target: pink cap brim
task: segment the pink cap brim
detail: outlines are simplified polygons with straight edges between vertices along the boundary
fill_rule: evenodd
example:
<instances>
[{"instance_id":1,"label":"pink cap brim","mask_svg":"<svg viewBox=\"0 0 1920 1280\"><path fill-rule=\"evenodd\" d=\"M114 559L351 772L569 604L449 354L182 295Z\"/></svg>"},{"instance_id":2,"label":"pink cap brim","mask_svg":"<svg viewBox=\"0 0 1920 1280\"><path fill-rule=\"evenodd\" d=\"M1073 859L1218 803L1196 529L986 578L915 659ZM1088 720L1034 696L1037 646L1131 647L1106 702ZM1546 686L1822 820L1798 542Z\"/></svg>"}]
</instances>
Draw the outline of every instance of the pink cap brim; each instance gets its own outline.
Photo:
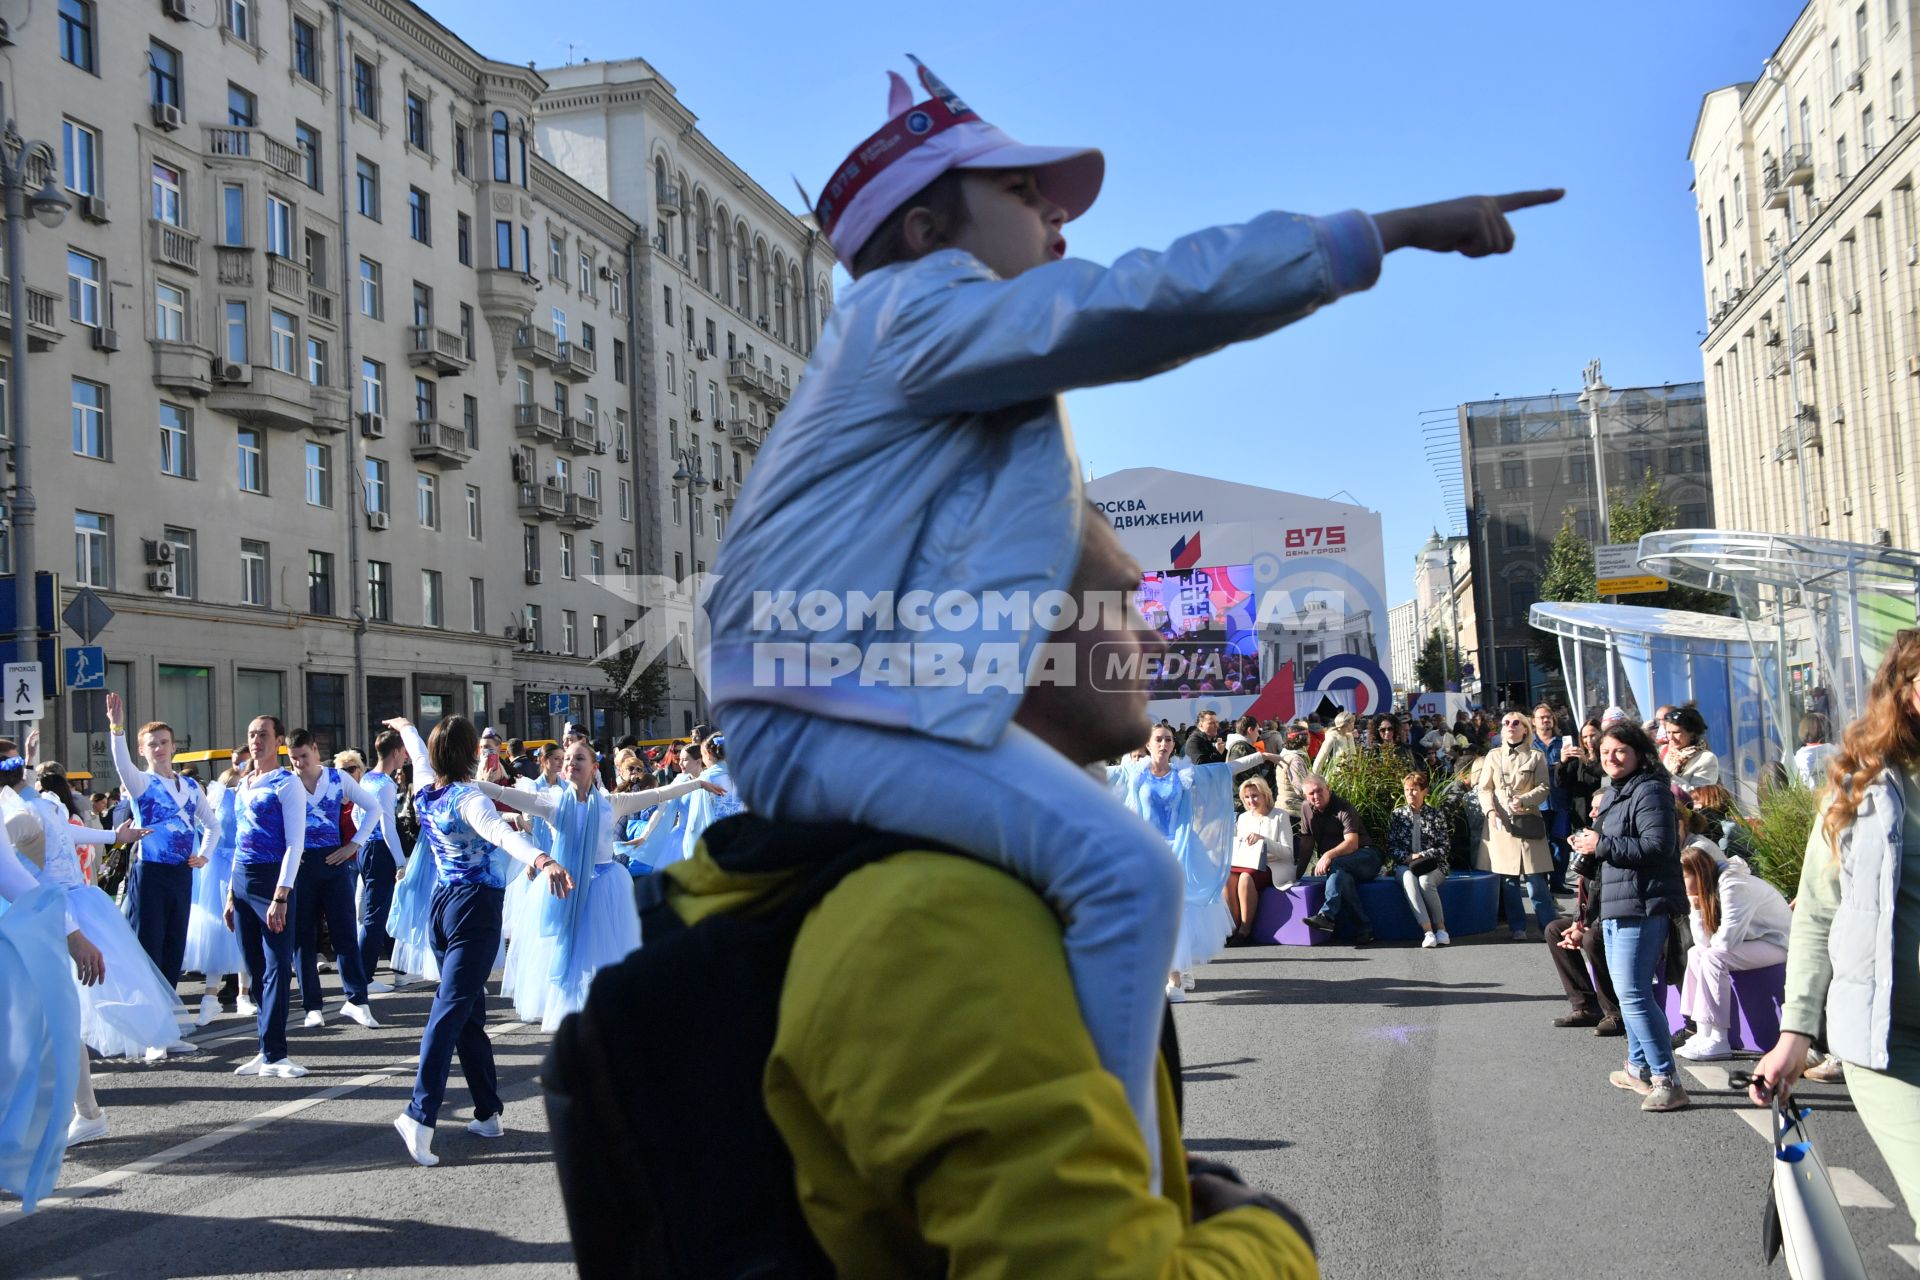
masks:
<instances>
[{"instance_id":1,"label":"pink cap brim","mask_svg":"<svg viewBox=\"0 0 1920 1280\"><path fill-rule=\"evenodd\" d=\"M994 149L953 166L957 169L982 170L1032 169L1042 195L1064 210L1069 221L1082 216L1094 203L1102 187L1104 178L1104 155L1099 149L1031 146L1016 144Z\"/></svg>"}]
</instances>

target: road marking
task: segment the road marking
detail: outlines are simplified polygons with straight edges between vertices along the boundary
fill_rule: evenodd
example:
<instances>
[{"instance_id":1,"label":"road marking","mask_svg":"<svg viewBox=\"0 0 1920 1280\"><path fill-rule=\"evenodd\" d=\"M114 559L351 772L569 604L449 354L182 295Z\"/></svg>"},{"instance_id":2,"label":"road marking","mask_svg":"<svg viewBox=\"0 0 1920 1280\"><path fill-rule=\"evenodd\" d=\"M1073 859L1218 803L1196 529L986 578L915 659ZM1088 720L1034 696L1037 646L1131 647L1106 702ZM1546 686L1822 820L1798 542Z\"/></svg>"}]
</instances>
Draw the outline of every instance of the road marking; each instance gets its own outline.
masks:
<instances>
[{"instance_id":1,"label":"road marking","mask_svg":"<svg viewBox=\"0 0 1920 1280\"><path fill-rule=\"evenodd\" d=\"M1699 1083L1703 1088L1718 1092L1728 1091L1731 1086L1730 1074L1725 1068L1704 1064L1686 1064L1683 1069Z\"/></svg>"},{"instance_id":2,"label":"road marking","mask_svg":"<svg viewBox=\"0 0 1920 1280\"><path fill-rule=\"evenodd\" d=\"M1891 1209L1894 1205L1863 1177L1848 1167L1828 1166L1828 1171L1838 1202L1844 1207L1876 1209Z\"/></svg>"},{"instance_id":3,"label":"road marking","mask_svg":"<svg viewBox=\"0 0 1920 1280\"><path fill-rule=\"evenodd\" d=\"M1741 1107L1737 1112L1741 1119L1751 1127L1764 1140L1771 1144L1773 1139L1771 1113L1754 1108Z\"/></svg>"},{"instance_id":4,"label":"road marking","mask_svg":"<svg viewBox=\"0 0 1920 1280\"><path fill-rule=\"evenodd\" d=\"M398 1073L417 1070L418 1056L403 1062L380 1068L302 1098L292 1100L113 1170L106 1171L51 1193L39 1201L41 1207L53 1206L89 1197L138 1175L154 1171L311 1108L381 1082ZM525 1022L513 1021L485 1028L490 1039L529 1028ZM18 1204L0 1208L0 1230L26 1218Z\"/></svg>"},{"instance_id":5,"label":"road marking","mask_svg":"<svg viewBox=\"0 0 1920 1280\"><path fill-rule=\"evenodd\" d=\"M1915 1270L1920 1271L1920 1245L1912 1244L1893 1244L1889 1246L1893 1252Z\"/></svg>"}]
</instances>

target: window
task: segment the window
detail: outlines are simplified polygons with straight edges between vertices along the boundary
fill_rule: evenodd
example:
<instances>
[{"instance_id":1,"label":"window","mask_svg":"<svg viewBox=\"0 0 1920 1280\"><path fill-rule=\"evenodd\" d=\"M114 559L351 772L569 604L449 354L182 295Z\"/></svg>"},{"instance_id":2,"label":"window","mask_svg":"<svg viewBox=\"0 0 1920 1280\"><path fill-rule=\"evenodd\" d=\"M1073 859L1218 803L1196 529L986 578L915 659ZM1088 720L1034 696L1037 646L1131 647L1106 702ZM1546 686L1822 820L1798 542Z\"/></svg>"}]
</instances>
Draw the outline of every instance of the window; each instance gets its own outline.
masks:
<instances>
[{"instance_id":1,"label":"window","mask_svg":"<svg viewBox=\"0 0 1920 1280\"><path fill-rule=\"evenodd\" d=\"M411 238L423 244L431 244L430 221L430 198L427 193L416 187L409 189L409 227Z\"/></svg>"},{"instance_id":2,"label":"window","mask_svg":"<svg viewBox=\"0 0 1920 1280\"><path fill-rule=\"evenodd\" d=\"M186 408L162 400L158 407L160 438L160 465L163 474L184 478L192 478L192 451L191 414Z\"/></svg>"},{"instance_id":3,"label":"window","mask_svg":"<svg viewBox=\"0 0 1920 1280\"><path fill-rule=\"evenodd\" d=\"M330 617L334 612L333 597L334 569L334 559L332 553L310 550L308 556L308 613Z\"/></svg>"},{"instance_id":4,"label":"window","mask_svg":"<svg viewBox=\"0 0 1920 1280\"><path fill-rule=\"evenodd\" d=\"M1523 576L1513 579L1509 584L1509 604L1510 616L1517 621L1525 620L1532 604L1537 600L1537 585L1532 577Z\"/></svg>"},{"instance_id":5,"label":"window","mask_svg":"<svg viewBox=\"0 0 1920 1280\"><path fill-rule=\"evenodd\" d=\"M312 24L296 16L293 21L293 69L298 76L315 85L320 84L320 64L318 32Z\"/></svg>"},{"instance_id":6,"label":"window","mask_svg":"<svg viewBox=\"0 0 1920 1280\"><path fill-rule=\"evenodd\" d=\"M1576 454L1568 457L1567 472L1567 483L1585 486L1590 480L1589 459L1583 454Z\"/></svg>"},{"instance_id":7,"label":"window","mask_svg":"<svg viewBox=\"0 0 1920 1280\"><path fill-rule=\"evenodd\" d=\"M670 395L678 395L677 379L675 369L675 356L672 352L668 352L665 357L666 363L666 389Z\"/></svg>"},{"instance_id":8,"label":"window","mask_svg":"<svg viewBox=\"0 0 1920 1280\"><path fill-rule=\"evenodd\" d=\"M384 314L382 279L383 273L381 264L363 256L359 261L360 307L363 315L377 320L382 319Z\"/></svg>"},{"instance_id":9,"label":"window","mask_svg":"<svg viewBox=\"0 0 1920 1280\"><path fill-rule=\"evenodd\" d=\"M315 442L308 442L305 446L305 475L304 486L306 503L317 507L330 508L333 504L331 465L331 446Z\"/></svg>"},{"instance_id":10,"label":"window","mask_svg":"<svg viewBox=\"0 0 1920 1280\"><path fill-rule=\"evenodd\" d=\"M485 632L485 586L483 578L475 577L469 580L470 630L476 634Z\"/></svg>"},{"instance_id":11,"label":"window","mask_svg":"<svg viewBox=\"0 0 1920 1280\"><path fill-rule=\"evenodd\" d=\"M230 82L228 86L228 122L230 126L238 128L253 128L257 119L257 98L251 91Z\"/></svg>"},{"instance_id":12,"label":"window","mask_svg":"<svg viewBox=\"0 0 1920 1280\"><path fill-rule=\"evenodd\" d=\"M568 340L568 320L565 311L557 306L551 309L551 318L552 332L557 342L563 343Z\"/></svg>"},{"instance_id":13,"label":"window","mask_svg":"<svg viewBox=\"0 0 1920 1280\"><path fill-rule=\"evenodd\" d=\"M368 513L387 513L389 500L388 469L386 461L368 457L364 462L364 478L365 508Z\"/></svg>"},{"instance_id":14,"label":"window","mask_svg":"<svg viewBox=\"0 0 1920 1280\"><path fill-rule=\"evenodd\" d=\"M428 129L428 109L426 101L418 94L408 91L405 96L405 119L406 139L409 145L423 152L430 152Z\"/></svg>"},{"instance_id":15,"label":"window","mask_svg":"<svg viewBox=\"0 0 1920 1280\"><path fill-rule=\"evenodd\" d=\"M513 267L512 235L512 223L506 220L496 220L496 269L509 270Z\"/></svg>"},{"instance_id":16,"label":"window","mask_svg":"<svg viewBox=\"0 0 1920 1280\"><path fill-rule=\"evenodd\" d=\"M321 141L319 131L311 125L296 121L294 129L294 144L300 158L299 179L312 189L318 191L322 189L322 170L320 156Z\"/></svg>"},{"instance_id":17,"label":"window","mask_svg":"<svg viewBox=\"0 0 1920 1280\"><path fill-rule=\"evenodd\" d=\"M675 321L675 310L672 287L667 285L664 289L664 315L666 327L674 327Z\"/></svg>"},{"instance_id":18,"label":"window","mask_svg":"<svg viewBox=\"0 0 1920 1280\"><path fill-rule=\"evenodd\" d=\"M470 540L479 541L482 537L481 496L480 489L473 485L466 485L465 490L466 520L467 534Z\"/></svg>"},{"instance_id":19,"label":"window","mask_svg":"<svg viewBox=\"0 0 1920 1280\"><path fill-rule=\"evenodd\" d=\"M245 190L240 184L228 183L221 186L221 207L220 242L224 245L238 247L247 245L245 209Z\"/></svg>"},{"instance_id":20,"label":"window","mask_svg":"<svg viewBox=\"0 0 1920 1280\"><path fill-rule=\"evenodd\" d=\"M423 569L421 573L422 603L422 621L425 626L439 628L444 626L442 575L439 570Z\"/></svg>"},{"instance_id":21,"label":"window","mask_svg":"<svg viewBox=\"0 0 1920 1280\"><path fill-rule=\"evenodd\" d=\"M1835 145L1836 175L1839 180L1844 182L1848 178L1849 172L1847 140L1844 134L1836 136Z\"/></svg>"},{"instance_id":22,"label":"window","mask_svg":"<svg viewBox=\"0 0 1920 1280\"><path fill-rule=\"evenodd\" d=\"M94 7L90 0L59 0L59 47L62 60L86 72L96 72Z\"/></svg>"},{"instance_id":23,"label":"window","mask_svg":"<svg viewBox=\"0 0 1920 1280\"><path fill-rule=\"evenodd\" d=\"M264 542L253 540L241 540L241 573L240 604L265 607L269 604L268 587L268 545Z\"/></svg>"},{"instance_id":24,"label":"window","mask_svg":"<svg viewBox=\"0 0 1920 1280\"><path fill-rule=\"evenodd\" d=\"M171 526L163 526L161 542L173 549L173 596L186 599L194 598L197 586L197 537L193 530Z\"/></svg>"},{"instance_id":25,"label":"window","mask_svg":"<svg viewBox=\"0 0 1920 1280\"><path fill-rule=\"evenodd\" d=\"M529 630L532 634L532 644L538 650L544 643L543 613L540 604L529 604L526 608L526 617Z\"/></svg>"},{"instance_id":26,"label":"window","mask_svg":"<svg viewBox=\"0 0 1920 1280\"><path fill-rule=\"evenodd\" d=\"M577 615L575 610L562 610L561 652L565 655L574 655L577 651Z\"/></svg>"},{"instance_id":27,"label":"window","mask_svg":"<svg viewBox=\"0 0 1920 1280\"><path fill-rule=\"evenodd\" d=\"M1526 468L1523 460L1506 460L1501 463L1501 489L1518 489L1526 487Z\"/></svg>"},{"instance_id":28,"label":"window","mask_svg":"<svg viewBox=\"0 0 1920 1280\"><path fill-rule=\"evenodd\" d=\"M254 0L224 0L223 27L242 43L255 44L254 11Z\"/></svg>"},{"instance_id":29,"label":"window","mask_svg":"<svg viewBox=\"0 0 1920 1280\"><path fill-rule=\"evenodd\" d=\"M624 308L623 299L623 291L620 277L617 272L609 282L609 289L608 296L610 309L616 313L622 312Z\"/></svg>"},{"instance_id":30,"label":"window","mask_svg":"<svg viewBox=\"0 0 1920 1280\"><path fill-rule=\"evenodd\" d=\"M618 481L617 489L618 497L619 518L624 521L630 521L632 517L631 510L631 486L629 480L623 478Z\"/></svg>"},{"instance_id":31,"label":"window","mask_svg":"<svg viewBox=\"0 0 1920 1280\"><path fill-rule=\"evenodd\" d=\"M523 568L527 571L539 571L541 564L537 526L527 525L523 527Z\"/></svg>"},{"instance_id":32,"label":"window","mask_svg":"<svg viewBox=\"0 0 1920 1280\"><path fill-rule=\"evenodd\" d=\"M231 363L245 364L250 362L249 327L248 304L242 300L226 300L223 309L223 335L226 360Z\"/></svg>"},{"instance_id":33,"label":"window","mask_svg":"<svg viewBox=\"0 0 1920 1280\"><path fill-rule=\"evenodd\" d=\"M511 164L508 121L505 112L495 111L491 117L491 147L493 179L498 182L511 182Z\"/></svg>"},{"instance_id":34,"label":"window","mask_svg":"<svg viewBox=\"0 0 1920 1280\"><path fill-rule=\"evenodd\" d=\"M456 215L456 245L458 262L465 266L472 266L472 223L470 215L459 211Z\"/></svg>"},{"instance_id":35,"label":"window","mask_svg":"<svg viewBox=\"0 0 1920 1280\"><path fill-rule=\"evenodd\" d=\"M605 571L604 556L604 544L600 541L594 540L589 542L588 561L588 574L597 577L603 575Z\"/></svg>"},{"instance_id":36,"label":"window","mask_svg":"<svg viewBox=\"0 0 1920 1280\"><path fill-rule=\"evenodd\" d=\"M75 517L76 559L76 579L78 584L106 589L112 587L111 516L76 510Z\"/></svg>"},{"instance_id":37,"label":"window","mask_svg":"<svg viewBox=\"0 0 1920 1280\"><path fill-rule=\"evenodd\" d=\"M72 447L76 455L105 459L107 455L107 388L102 384L75 377L72 381L71 406Z\"/></svg>"},{"instance_id":38,"label":"window","mask_svg":"<svg viewBox=\"0 0 1920 1280\"><path fill-rule=\"evenodd\" d=\"M584 297L591 297L593 293L593 262L590 254L582 250L577 257L578 287L580 294Z\"/></svg>"},{"instance_id":39,"label":"window","mask_svg":"<svg viewBox=\"0 0 1920 1280\"><path fill-rule=\"evenodd\" d=\"M571 580L574 576L574 536L567 533L561 533L559 543L560 548L559 571L562 580Z\"/></svg>"},{"instance_id":40,"label":"window","mask_svg":"<svg viewBox=\"0 0 1920 1280\"><path fill-rule=\"evenodd\" d=\"M1875 116L1871 105L1862 109L1861 128L1862 162L1863 166L1870 160L1875 150L1874 133Z\"/></svg>"},{"instance_id":41,"label":"window","mask_svg":"<svg viewBox=\"0 0 1920 1280\"><path fill-rule=\"evenodd\" d=\"M183 289L163 281L155 281L155 319L154 336L156 340L174 342L185 342L187 338L186 322L187 306L187 295Z\"/></svg>"},{"instance_id":42,"label":"window","mask_svg":"<svg viewBox=\"0 0 1920 1280\"><path fill-rule=\"evenodd\" d=\"M579 341L579 345L582 349L590 351L596 350L597 336L595 326L584 321L581 326L581 335Z\"/></svg>"},{"instance_id":43,"label":"window","mask_svg":"<svg viewBox=\"0 0 1920 1280\"><path fill-rule=\"evenodd\" d=\"M359 213L375 221L380 221L380 181L378 165L364 157L356 157L356 184L357 208Z\"/></svg>"},{"instance_id":44,"label":"window","mask_svg":"<svg viewBox=\"0 0 1920 1280\"><path fill-rule=\"evenodd\" d=\"M1855 15L1855 66L1863 64L1867 61L1869 48L1868 39L1868 18L1866 5L1862 3L1857 9Z\"/></svg>"},{"instance_id":45,"label":"window","mask_svg":"<svg viewBox=\"0 0 1920 1280\"><path fill-rule=\"evenodd\" d=\"M148 61L150 100L155 105L181 106L181 58L177 51L157 41L150 41Z\"/></svg>"},{"instance_id":46,"label":"window","mask_svg":"<svg viewBox=\"0 0 1920 1280\"><path fill-rule=\"evenodd\" d=\"M626 384L626 351L624 342L617 338L613 340L612 349L613 374L616 382L620 384Z\"/></svg>"},{"instance_id":47,"label":"window","mask_svg":"<svg viewBox=\"0 0 1920 1280\"><path fill-rule=\"evenodd\" d=\"M1508 514L1505 521L1505 530L1504 545L1509 548L1516 548L1530 546L1532 542L1528 513L1522 509Z\"/></svg>"},{"instance_id":48,"label":"window","mask_svg":"<svg viewBox=\"0 0 1920 1280\"><path fill-rule=\"evenodd\" d=\"M460 303L459 308L460 321L458 331L461 338L464 355L469 361L475 358L474 334L475 330L473 309L470 304Z\"/></svg>"},{"instance_id":49,"label":"window","mask_svg":"<svg viewBox=\"0 0 1920 1280\"><path fill-rule=\"evenodd\" d=\"M379 115L379 98L376 67L368 59L356 56L353 60L352 79L353 106L358 113L377 122Z\"/></svg>"},{"instance_id":50,"label":"window","mask_svg":"<svg viewBox=\"0 0 1920 1280\"><path fill-rule=\"evenodd\" d=\"M270 311L270 362L273 369L298 377L301 371L299 365L299 344L296 323L291 313L275 308Z\"/></svg>"},{"instance_id":51,"label":"window","mask_svg":"<svg viewBox=\"0 0 1920 1280\"><path fill-rule=\"evenodd\" d=\"M456 121L453 127L454 149L454 171L461 176L470 176L470 139L467 125Z\"/></svg>"},{"instance_id":52,"label":"window","mask_svg":"<svg viewBox=\"0 0 1920 1280\"><path fill-rule=\"evenodd\" d=\"M62 129L64 182L67 190L82 195L98 195L98 171L100 151L100 136L96 130L70 119L62 119Z\"/></svg>"},{"instance_id":53,"label":"window","mask_svg":"<svg viewBox=\"0 0 1920 1280\"><path fill-rule=\"evenodd\" d=\"M596 468L587 468L585 482L585 496L597 502L601 495L601 472Z\"/></svg>"},{"instance_id":54,"label":"window","mask_svg":"<svg viewBox=\"0 0 1920 1280\"><path fill-rule=\"evenodd\" d=\"M292 258L293 236L293 218L292 207L288 202L269 194L265 199L266 221L266 233L265 248L269 254L285 258Z\"/></svg>"},{"instance_id":55,"label":"window","mask_svg":"<svg viewBox=\"0 0 1920 1280\"><path fill-rule=\"evenodd\" d=\"M565 254L565 242L563 236L549 234L549 277L564 282L566 277L564 260Z\"/></svg>"},{"instance_id":56,"label":"window","mask_svg":"<svg viewBox=\"0 0 1920 1280\"><path fill-rule=\"evenodd\" d=\"M411 294L412 318L411 323L416 326L429 326L433 324L433 292L431 287L417 280L413 282Z\"/></svg>"},{"instance_id":57,"label":"window","mask_svg":"<svg viewBox=\"0 0 1920 1280\"><path fill-rule=\"evenodd\" d=\"M307 359L307 379L312 386L329 386L329 356L327 343L320 338L309 336L306 343Z\"/></svg>"},{"instance_id":58,"label":"window","mask_svg":"<svg viewBox=\"0 0 1920 1280\"><path fill-rule=\"evenodd\" d=\"M101 322L101 293L103 264L99 258L74 250L69 250L67 256L69 316L72 321L84 325L98 327Z\"/></svg>"},{"instance_id":59,"label":"window","mask_svg":"<svg viewBox=\"0 0 1920 1280\"><path fill-rule=\"evenodd\" d=\"M368 573L369 616L373 621L392 622L392 567L390 563L374 560L368 560Z\"/></svg>"},{"instance_id":60,"label":"window","mask_svg":"<svg viewBox=\"0 0 1920 1280\"><path fill-rule=\"evenodd\" d=\"M239 488L244 492L265 493L264 438L258 428L242 427L237 430L237 471Z\"/></svg>"},{"instance_id":61,"label":"window","mask_svg":"<svg viewBox=\"0 0 1920 1280\"><path fill-rule=\"evenodd\" d=\"M1904 99L1904 81L1902 72L1896 70L1891 75L1889 81L1889 99L1890 127L1896 127L1905 120Z\"/></svg>"},{"instance_id":62,"label":"window","mask_svg":"<svg viewBox=\"0 0 1920 1280\"><path fill-rule=\"evenodd\" d=\"M596 655L604 653L606 649L606 620L605 615L596 614L591 616L591 627L590 636L591 652Z\"/></svg>"},{"instance_id":63,"label":"window","mask_svg":"<svg viewBox=\"0 0 1920 1280\"><path fill-rule=\"evenodd\" d=\"M439 529L439 512L437 480L431 473L421 472L417 474L416 485L417 513L420 527L424 529Z\"/></svg>"}]
</instances>

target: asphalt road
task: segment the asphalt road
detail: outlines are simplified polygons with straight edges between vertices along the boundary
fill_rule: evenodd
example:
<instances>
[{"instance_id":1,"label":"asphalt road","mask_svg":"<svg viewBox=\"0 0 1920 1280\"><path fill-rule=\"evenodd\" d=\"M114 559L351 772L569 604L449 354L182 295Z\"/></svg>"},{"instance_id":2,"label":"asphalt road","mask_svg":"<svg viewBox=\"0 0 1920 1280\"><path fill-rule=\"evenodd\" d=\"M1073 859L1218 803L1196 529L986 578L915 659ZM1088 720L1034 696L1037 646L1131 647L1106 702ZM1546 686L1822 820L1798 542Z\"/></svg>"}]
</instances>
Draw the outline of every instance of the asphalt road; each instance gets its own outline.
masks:
<instances>
[{"instance_id":1,"label":"asphalt road","mask_svg":"<svg viewBox=\"0 0 1920 1280\"><path fill-rule=\"evenodd\" d=\"M1769 1165L1761 1115L1725 1089L1724 1068L1691 1069L1692 1111L1652 1116L1605 1082L1623 1043L1549 1025L1565 1006L1541 945L1510 943L1501 933L1432 953L1408 947L1233 950L1200 971L1198 988L1176 1014L1184 1045L1189 1148L1230 1162L1298 1207L1318 1233L1324 1273L1331 1278L1674 1274L1696 1280L1759 1276L1758 1227ZM314 1072L300 1081L263 1081L229 1074L253 1049L248 1023L229 1015L199 1035L205 1051L158 1065L97 1063L96 1082L112 1122L109 1138L71 1151L56 1196L29 1218L0 1202L0 1276L151 1277L436 1275L561 1277L573 1274L535 1075L548 1037L493 1009L508 1135L491 1143L465 1133L469 1104L456 1069L436 1141L438 1168L409 1164L389 1123L405 1104L430 990L419 986L376 998L377 1032L336 1019L320 1030L290 1029L293 1055ZM1874 1276L1912 1277L1920 1261L1896 1188L1838 1086L1807 1086L1818 1143L1850 1202L1847 1217Z\"/></svg>"}]
</instances>

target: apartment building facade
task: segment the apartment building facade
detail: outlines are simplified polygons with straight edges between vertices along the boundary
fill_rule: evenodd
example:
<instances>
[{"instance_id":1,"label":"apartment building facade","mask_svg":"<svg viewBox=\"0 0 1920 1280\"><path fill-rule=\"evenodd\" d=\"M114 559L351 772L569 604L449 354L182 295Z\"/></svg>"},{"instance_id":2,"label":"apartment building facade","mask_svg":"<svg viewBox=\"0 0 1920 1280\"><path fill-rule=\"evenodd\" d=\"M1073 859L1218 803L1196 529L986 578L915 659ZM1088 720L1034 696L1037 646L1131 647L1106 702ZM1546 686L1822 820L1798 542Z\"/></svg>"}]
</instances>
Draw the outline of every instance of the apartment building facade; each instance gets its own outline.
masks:
<instances>
[{"instance_id":1,"label":"apartment building facade","mask_svg":"<svg viewBox=\"0 0 1920 1280\"><path fill-rule=\"evenodd\" d=\"M1801 13L1758 78L1706 94L1690 146L1708 328L1702 348L1714 461L1717 524L1722 528L1801 534L1907 548L1920 536L1920 484L1915 484L1915 425L1920 419L1920 233L1915 224L1915 35L1920 9L1912 0L1812 0Z\"/></svg>"}]
</instances>

